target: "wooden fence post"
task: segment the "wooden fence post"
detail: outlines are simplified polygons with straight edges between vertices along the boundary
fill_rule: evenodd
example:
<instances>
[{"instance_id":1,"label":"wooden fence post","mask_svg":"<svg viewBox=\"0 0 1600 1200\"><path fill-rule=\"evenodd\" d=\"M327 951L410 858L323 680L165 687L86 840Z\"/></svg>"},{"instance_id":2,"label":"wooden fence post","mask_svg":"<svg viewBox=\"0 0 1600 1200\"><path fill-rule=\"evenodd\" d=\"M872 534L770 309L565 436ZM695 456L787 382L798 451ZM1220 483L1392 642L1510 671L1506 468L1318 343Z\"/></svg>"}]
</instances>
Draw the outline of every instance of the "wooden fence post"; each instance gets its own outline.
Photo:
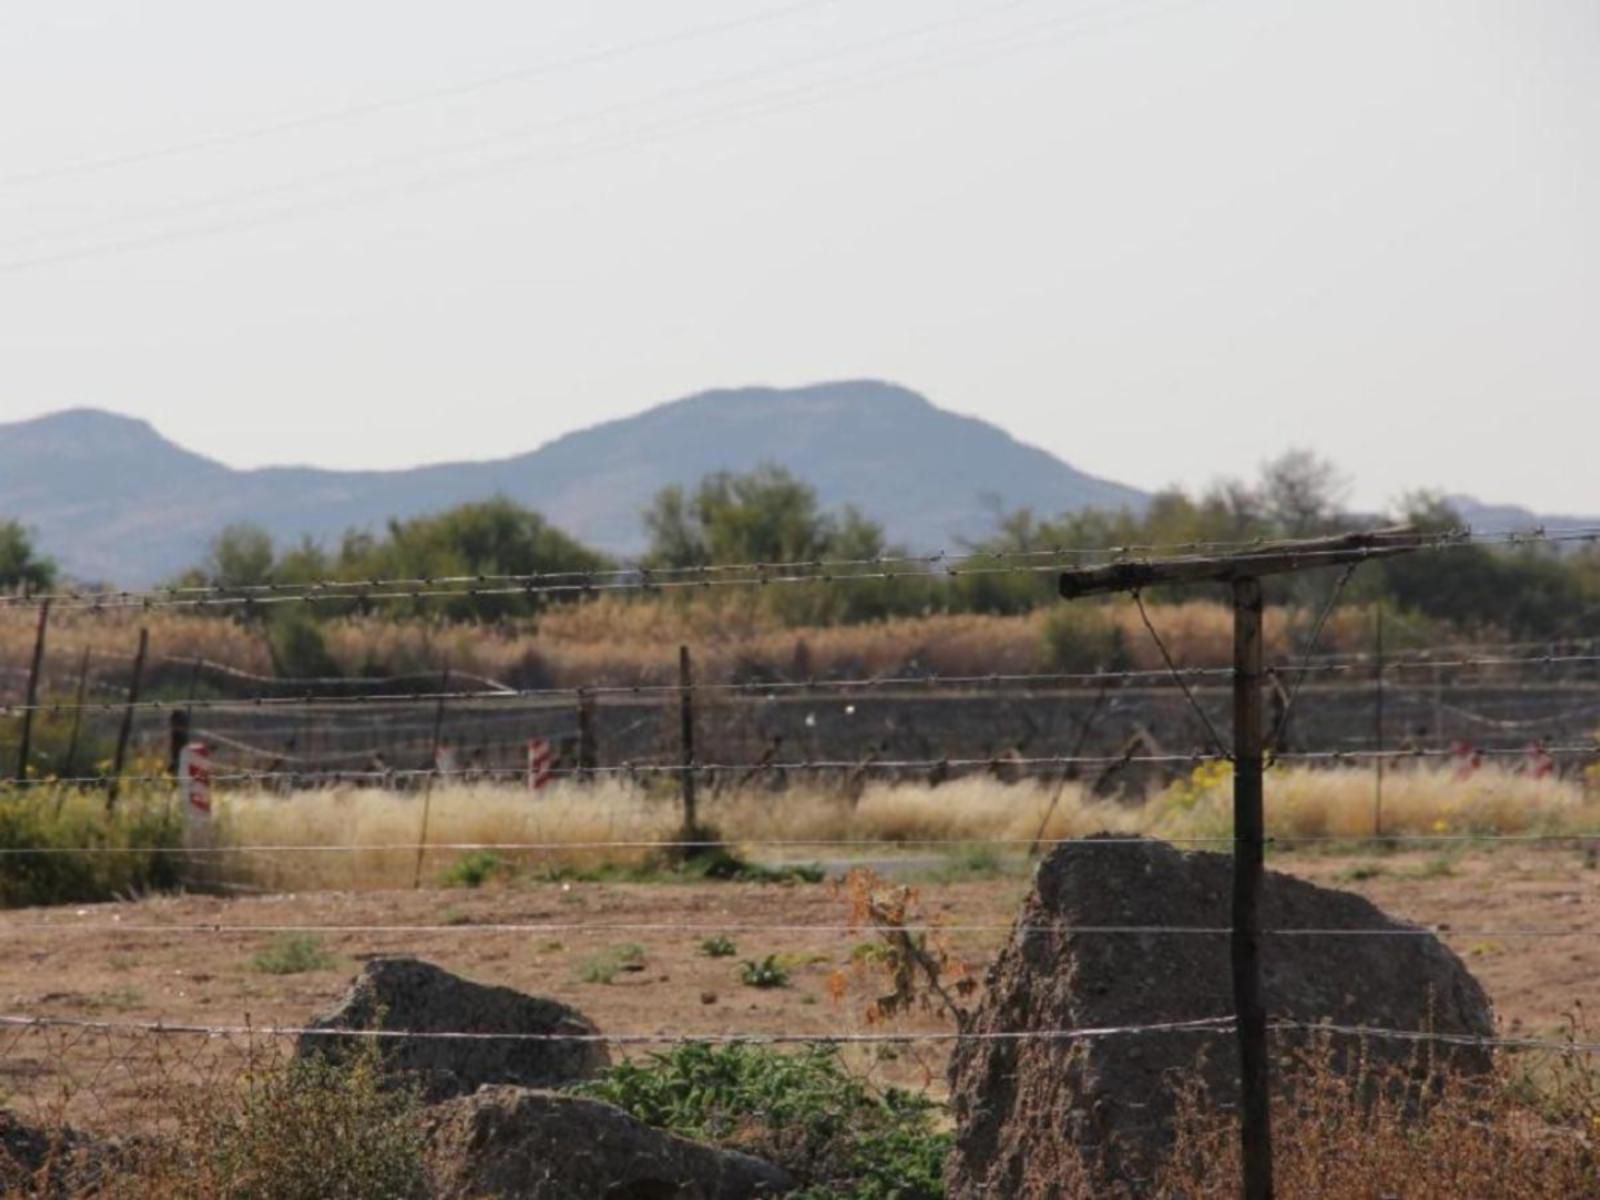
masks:
<instances>
[{"instance_id":1,"label":"wooden fence post","mask_svg":"<svg viewBox=\"0 0 1600 1200\"><path fill-rule=\"evenodd\" d=\"M683 828L682 838L686 841L698 840L699 834L696 808L695 745L692 670L690 652L687 645L680 645L679 662L681 751L680 781L681 785Z\"/></svg>"},{"instance_id":2,"label":"wooden fence post","mask_svg":"<svg viewBox=\"0 0 1600 1200\"><path fill-rule=\"evenodd\" d=\"M428 771L426 779L423 811L421 820L413 883L414 889L420 889L422 869L427 840L431 807L431 795L438 770L438 757L440 749L446 698L449 688L451 672L447 665L441 678L441 690L436 707L432 736Z\"/></svg>"},{"instance_id":3,"label":"wooden fence post","mask_svg":"<svg viewBox=\"0 0 1600 1200\"><path fill-rule=\"evenodd\" d=\"M19 784L25 781L31 748L31 740L38 685L42 664L50 605L50 601L47 597L40 604L36 634L26 692L25 705L23 713L16 773L16 780Z\"/></svg>"},{"instance_id":4,"label":"wooden fence post","mask_svg":"<svg viewBox=\"0 0 1600 1200\"><path fill-rule=\"evenodd\" d=\"M1373 831L1375 839L1382 836L1382 824L1384 760L1383 756L1385 739L1384 704L1385 695L1384 676L1383 608L1380 600L1375 606L1374 641L1374 703L1375 781Z\"/></svg>"},{"instance_id":5,"label":"wooden fence post","mask_svg":"<svg viewBox=\"0 0 1600 1200\"><path fill-rule=\"evenodd\" d=\"M1268 1200L1273 1191L1267 1022L1260 970L1260 901L1264 870L1263 740L1262 714L1262 590L1259 578L1248 576L1233 581L1234 623L1234 863L1230 946L1240 1063L1243 1194L1246 1200Z\"/></svg>"},{"instance_id":6,"label":"wooden fence post","mask_svg":"<svg viewBox=\"0 0 1600 1200\"><path fill-rule=\"evenodd\" d=\"M577 690L577 711L578 741L576 771L576 779L587 780L598 767L598 755L594 725L594 696L580 686Z\"/></svg>"},{"instance_id":7,"label":"wooden fence post","mask_svg":"<svg viewBox=\"0 0 1600 1200\"><path fill-rule=\"evenodd\" d=\"M62 771L62 778L71 780L76 774L76 759L85 701L90 658L90 648L86 645L82 653L76 688L72 725Z\"/></svg>"},{"instance_id":8,"label":"wooden fence post","mask_svg":"<svg viewBox=\"0 0 1600 1200\"><path fill-rule=\"evenodd\" d=\"M119 794L120 778L125 760L127 746L131 733L135 710L139 697L142 675L148 644L148 630L141 627L131 678L108 785L106 809L109 814L114 810Z\"/></svg>"}]
</instances>

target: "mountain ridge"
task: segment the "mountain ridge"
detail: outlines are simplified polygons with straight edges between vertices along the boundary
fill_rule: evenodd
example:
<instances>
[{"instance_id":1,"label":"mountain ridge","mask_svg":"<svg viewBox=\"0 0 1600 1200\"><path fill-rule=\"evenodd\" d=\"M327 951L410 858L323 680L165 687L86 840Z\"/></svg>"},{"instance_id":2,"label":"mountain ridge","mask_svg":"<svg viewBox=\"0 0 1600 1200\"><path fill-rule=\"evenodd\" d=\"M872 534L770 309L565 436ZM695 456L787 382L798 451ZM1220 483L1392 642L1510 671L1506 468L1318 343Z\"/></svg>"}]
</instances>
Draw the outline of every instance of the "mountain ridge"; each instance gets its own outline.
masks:
<instances>
[{"instance_id":1,"label":"mountain ridge","mask_svg":"<svg viewBox=\"0 0 1600 1200\"><path fill-rule=\"evenodd\" d=\"M692 484L710 471L777 462L814 486L827 508L850 504L883 523L890 539L922 551L987 534L993 519L987 497L1053 514L1090 506L1141 508L1148 497L1138 490L1087 473L983 420L942 410L917 392L886 381L858 379L794 387L712 388L559 436L531 450L495 459L436 463L391 470L341 470L293 465L236 469L180 446L143 419L82 407L0 425L0 516L20 519L69 575L137 587L166 578L201 558L209 538L230 521L253 520L280 538L335 539L345 531L500 494L537 509L570 534L611 553L632 554L643 548L642 510L661 485Z\"/></svg>"}]
</instances>

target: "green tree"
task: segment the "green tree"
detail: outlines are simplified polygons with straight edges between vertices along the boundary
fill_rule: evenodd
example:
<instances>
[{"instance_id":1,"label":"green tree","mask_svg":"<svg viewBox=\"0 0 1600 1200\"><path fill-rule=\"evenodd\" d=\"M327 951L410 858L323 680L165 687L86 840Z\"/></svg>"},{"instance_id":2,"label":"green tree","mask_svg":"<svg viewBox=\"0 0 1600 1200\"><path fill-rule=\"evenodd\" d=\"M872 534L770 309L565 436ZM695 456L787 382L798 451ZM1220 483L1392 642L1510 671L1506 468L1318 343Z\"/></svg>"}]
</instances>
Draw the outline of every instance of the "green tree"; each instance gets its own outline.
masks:
<instances>
[{"instance_id":1,"label":"green tree","mask_svg":"<svg viewBox=\"0 0 1600 1200\"><path fill-rule=\"evenodd\" d=\"M51 559L39 555L27 530L16 520L0 520L0 590L20 590L38 591L48 588L56 579L56 567Z\"/></svg>"},{"instance_id":2,"label":"green tree","mask_svg":"<svg viewBox=\"0 0 1600 1200\"><path fill-rule=\"evenodd\" d=\"M343 538L335 573L345 579L395 578L425 580L485 576L484 588L493 591L519 586L493 580L497 576L552 576L541 583L552 586L581 585L589 576L610 566L610 560L560 531L541 515L501 496L487 501L462 504L435 514L389 522L384 537L353 533ZM581 593L527 591L523 593L424 599L404 603L393 611L440 613L455 619L486 618L530 614L552 600L575 597Z\"/></svg>"},{"instance_id":3,"label":"green tree","mask_svg":"<svg viewBox=\"0 0 1600 1200\"><path fill-rule=\"evenodd\" d=\"M806 572L804 564L825 561L836 565L818 571L831 577L811 585L786 585L773 589L767 602L789 624L830 624L869 620L925 608L930 596L929 579L907 569L907 578L883 579L877 560L902 554L887 543L881 526L850 505L835 513L824 512L814 489L781 466L765 464L745 474L725 471L705 476L691 492L676 484L660 490L643 516L650 544L645 560L647 567L677 569L720 564L786 563ZM850 574L874 576L871 580L850 584L836 582L839 576Z\"/></svg>"},{"instance_id":4,"label":"green tree","mask_svg":"<svg viewBox=\"0 0 1600 1200\"><path fill-rule=\"evenodd\" d=\"M690 567L716 563L793 562L825 558L837 532L837 521L820 510L815 490L779 465L765 464L745 474L724 471L705 476L690 495L677 485L661 489L645 513L645 526L651 540L647 560L651 566Z\"/></svg>"},{"instance_id":5,"label":"green tree","mask_svg":"<svg viewBox=\"0 0 1600 1200\"><path fill-rule=\"evenodd\" d=\"M201 584L229 588L259 587L274 582L275 547L271 534L260 526L252 523L242 522L228 525L209 542L206 556L197 571L190 573L190 577Z\"/></svg>"}]
</instances>

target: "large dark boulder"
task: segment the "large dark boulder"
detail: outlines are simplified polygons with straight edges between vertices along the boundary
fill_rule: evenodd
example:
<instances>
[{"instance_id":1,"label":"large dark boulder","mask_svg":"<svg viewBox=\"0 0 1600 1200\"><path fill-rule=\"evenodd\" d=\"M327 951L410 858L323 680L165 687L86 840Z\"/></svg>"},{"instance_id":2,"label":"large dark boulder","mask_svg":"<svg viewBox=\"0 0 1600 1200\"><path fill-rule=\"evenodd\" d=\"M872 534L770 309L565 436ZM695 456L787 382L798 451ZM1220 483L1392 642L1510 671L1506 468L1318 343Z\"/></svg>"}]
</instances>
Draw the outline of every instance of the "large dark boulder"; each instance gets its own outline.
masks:
<instances>
[{"instance_id":1,"label":"large dark boulder","mask_svg":"<svg viewBox=\"0 0 1600 1200\"><path fill-rule=\"evenodd\" d=\"M703 1145L651 1128L609 1103L546 1091L496 1085L431 1108L426 1115L434 1184L439 1200L562 1200L573 1197L619 1200L736 1200L781 1195L795 1184L782 1169L742 1154Z\"/></svg>"},{"instance_id":2,"label":"large dark boulder","mask_svg":"<svg viewBox=\"0 0 1600 1200\"><path fill-rule=\"evenodd\" d=\"M337 1007L307 1024L310 1030L380 1030L483 1035L470 1038L377 1038L385 1069L421 1087L425 1100L434 1101L471 1092L485 1084L514 1084L529 1087L557 1087L588 1079L610 1064L603 1042L564 1039L597 1036L598 1028L578 1011L551 999L527 995L505 987L477 984L416 958L396 957L370 960ZM296 1056L345 1057L366 1039L326 1033L305 1033L297 1041Z\"/></svg>"},{"instance_id":3,"label":"large dark boulder","mask_svg":"<svg viewBox=\"0 0 1600 1200\"><path fill-rule=\"evenodd\" d=\"M992 968L970 1030L978 1034L1144 1025L1233 1016L1228 934L1072 932L1072 927L1155 927L1224 930L1230 925L1232 859L1219 853L1181 853L1163 842L1090 839L1063 844L1041 865L1010 939ZM1127 1184L1144 1178L1169 1147L1177 1080L1200 1080L1209 1105L1222 1110L1235 1105L1238 1051L1230 1027L1217 1035L1177 1032L1096 1038L962 1041L951 1059L950 1080L957 1135L949 1173L951 1199L1053 1194L1034 1181L1071 1179L1087 1161ZM1431 935L1392 919L1362 897L1268 871L1263 893L1263 930L1397 930L1397 936L1265 936L1261 953L1269 1019L1490 1036L1495 1032L1488 997L1456 956ZM1452 1045L1419 1055L1416 1042L1332 1038L1333 1069L1350 1070L1359 1059L1409 1072L1439 1068L1479 1074L1491 1068L1487 1049ZM1278 1032L1273 1036L1279 1051L1314 1034Z\"/></svg>"}]
</instances>

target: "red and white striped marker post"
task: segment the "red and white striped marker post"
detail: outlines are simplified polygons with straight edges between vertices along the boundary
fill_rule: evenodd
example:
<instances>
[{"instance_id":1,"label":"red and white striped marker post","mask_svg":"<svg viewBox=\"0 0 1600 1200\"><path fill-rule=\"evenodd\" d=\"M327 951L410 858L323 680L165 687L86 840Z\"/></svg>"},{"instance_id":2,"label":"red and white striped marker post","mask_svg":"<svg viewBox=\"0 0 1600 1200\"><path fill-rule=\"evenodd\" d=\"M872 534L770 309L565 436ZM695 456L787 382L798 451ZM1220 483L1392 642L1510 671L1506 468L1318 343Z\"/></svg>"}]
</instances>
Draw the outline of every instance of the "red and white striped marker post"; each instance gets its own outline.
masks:
<instances>
[{"instance_id":1,"label":"red and white striped marker post","mask_svg":"<svg viewBox=\"0 0 1600 1200\"><path fill-rule=\"evenodd\" d=\"M208 747L202 742L188 742L180 750L178 764L178 778L181 800L187 826L194 828L207 825L212 815L211 766Z\"/></svg>"},{"instance_id":2,"label":"red and white striped marker post","mask_svg":"<svg viewBox=\"0 0 1600 1200\"><path fill-rule=\"evenodd\" d=\"M548 740L541 737L531 737L527 744L527 766L526 781L528 790L540 790L549 782L552 772L552 750Z\"/></svg>"}]
</instances>

